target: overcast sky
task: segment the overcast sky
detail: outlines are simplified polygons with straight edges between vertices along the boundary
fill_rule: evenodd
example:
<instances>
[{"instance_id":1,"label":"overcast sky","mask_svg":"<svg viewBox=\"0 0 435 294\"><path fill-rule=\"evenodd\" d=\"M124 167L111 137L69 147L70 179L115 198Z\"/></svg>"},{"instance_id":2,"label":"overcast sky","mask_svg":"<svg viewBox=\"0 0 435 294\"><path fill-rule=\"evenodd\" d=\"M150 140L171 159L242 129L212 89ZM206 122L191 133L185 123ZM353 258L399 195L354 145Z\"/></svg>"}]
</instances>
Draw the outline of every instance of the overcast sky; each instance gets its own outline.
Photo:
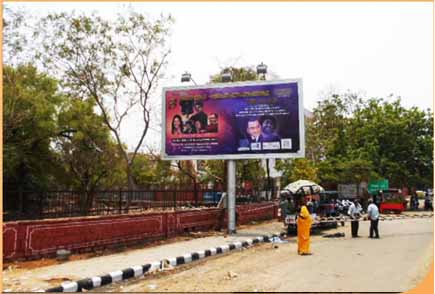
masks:
<instances>
[{"instance_id":1,"label":"overcast sky","mask_svg":"<svg viewBox=\"0 0 435 294\"><path fill-rule=\"evenodd\" d=\"M408 107L433 108L433 3L252 3L145 3L132 3L136 10L153 15L169 12L175 19L170 40L172 54L163 86L180 86L180 74L187 70L191 73L198 84L207 83L210 75L218 72L220 68L230 65L237 66L256 65L263 61L274 74L283 79L303 78L304 108L313 109L320 93L329 89L360 91L368 97L385 97L391 94L402 97L403 104ZM120 3L47 3L19 3L15 5L27 8L38 14L45 14L49 11L80 10L95 10L105 15L115 14L119 9ZM126 139L130 146L138 140L134 131L130 131ZM155 131L150 133L149 139L156 144L160 138ZM133 125L135 118L130 118Z\"/></svg>"}]
</instances>

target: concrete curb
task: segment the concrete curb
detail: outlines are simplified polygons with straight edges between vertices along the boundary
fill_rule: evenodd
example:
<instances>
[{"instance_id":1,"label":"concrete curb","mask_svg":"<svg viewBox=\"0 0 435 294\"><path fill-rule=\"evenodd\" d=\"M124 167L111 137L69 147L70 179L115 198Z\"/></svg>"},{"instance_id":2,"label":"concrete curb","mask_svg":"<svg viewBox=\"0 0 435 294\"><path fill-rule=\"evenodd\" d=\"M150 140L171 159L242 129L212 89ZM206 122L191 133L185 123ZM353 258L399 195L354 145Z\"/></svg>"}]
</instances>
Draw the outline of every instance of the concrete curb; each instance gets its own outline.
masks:
<instances>
[{"instance_id":1,"label":"concrete curb","mask_svg":"<svg viewBox=\"0 0 435 294\"><path fill-rule=\"evenodd\" d=\"M60 286L48 289L41 292L82 292L82 289L89 290L110 284L116 282L126 280L132 278L139 277L146 274L163 269L164 263L168 263L172 266L177 266L190 263L194 261L221 254L243 248L247 248L255 244L262 242L270 242L271 238L278 235L269 236L265 235L254 238L216 247L201 251L191 253L181 256L168 258L163 260L145 264L133 266L122 270L111 272L105 275L87 278L73 282L66 282L61 284Z\"/></svg>"}]
</instances>

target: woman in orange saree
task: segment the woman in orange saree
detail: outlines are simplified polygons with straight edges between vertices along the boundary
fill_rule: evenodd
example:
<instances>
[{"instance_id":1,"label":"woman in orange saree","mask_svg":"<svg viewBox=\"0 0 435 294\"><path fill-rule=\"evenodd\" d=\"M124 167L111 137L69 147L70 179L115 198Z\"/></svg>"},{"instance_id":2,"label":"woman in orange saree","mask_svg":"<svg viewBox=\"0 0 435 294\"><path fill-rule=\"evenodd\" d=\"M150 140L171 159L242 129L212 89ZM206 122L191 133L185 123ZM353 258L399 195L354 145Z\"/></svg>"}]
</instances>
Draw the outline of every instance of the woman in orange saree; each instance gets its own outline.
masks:
<instances>
[{"instance_id":1,"label":"woman in orange saree","mask_svg":"<svg viewBox=\"0 0 435 294\"><path fill-rule=\"evenodd\" d=\"M310 230L312 222L312 219L307 208L305 204L303 204L299 213L297 221L297 225L298 247L298 254L303 255L311 255L310 250Z\"/></svg>"}]
</instances>

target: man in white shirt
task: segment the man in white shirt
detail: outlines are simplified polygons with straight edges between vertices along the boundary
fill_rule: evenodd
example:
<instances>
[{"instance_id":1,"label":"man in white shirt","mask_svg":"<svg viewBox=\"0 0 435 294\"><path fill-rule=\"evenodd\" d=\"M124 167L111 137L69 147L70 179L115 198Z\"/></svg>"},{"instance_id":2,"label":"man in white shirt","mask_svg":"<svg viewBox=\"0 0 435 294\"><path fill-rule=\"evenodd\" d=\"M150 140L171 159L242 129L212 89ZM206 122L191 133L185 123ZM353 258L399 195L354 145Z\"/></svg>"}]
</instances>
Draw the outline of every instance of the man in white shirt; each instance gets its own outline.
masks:
<instances>
[{"instance_id":1,"label":"man in white shirt","mask_svg":"<svg viewBox=\"0 0 435 294\"><path fill-rule=\"evenodd\" d=\"M351 228L352 238L360 237L358 235L359 222L360 214L362 209L360 204L359 204L357 199L355 199L350 206L348 212L349 217L350 215L351 221Z\"/></svg>"},{"instance_id":2,"label":"man in white shirt","mask_svg":"<svg viewBox=\"0 0 435 294\"><path fill-rule=\"evenodd\" d=\"M379 212L378 208L373 202L370 198L368 201L368 203L369 203L367 211L368 217L370 220L370 225L369 238L379 238L378 226L379 218ZM375 233L375 237L373 237L373 232Z\"/></svg>"}]
</instances>

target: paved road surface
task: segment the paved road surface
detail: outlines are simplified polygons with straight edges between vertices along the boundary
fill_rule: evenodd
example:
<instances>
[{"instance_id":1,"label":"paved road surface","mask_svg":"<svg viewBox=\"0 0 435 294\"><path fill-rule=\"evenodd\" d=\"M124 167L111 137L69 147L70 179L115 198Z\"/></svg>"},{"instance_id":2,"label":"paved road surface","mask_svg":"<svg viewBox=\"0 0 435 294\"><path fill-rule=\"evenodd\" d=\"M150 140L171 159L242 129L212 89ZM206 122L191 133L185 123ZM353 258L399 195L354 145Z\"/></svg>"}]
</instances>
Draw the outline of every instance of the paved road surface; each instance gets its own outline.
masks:
<instances>
[{"instance_id":1,"label":"paved road surface","mask_svg":"<svg viewBox=\"0 0 435 294\"><path fill-rule=\"evenodd\" d=\"M99 291L134 292L143 292L154 291L158 292L173 291L195 292L204 291L291 291L314 292L322 291L333 292L370 292L374 291L401 292L414 288L426 276L433 259L433 218L425 219L408 219L380 222L381 239L367 239L369 222L360 222L360 238L354 239L350 238L350 224L328 232L345 231L346 238L327 239L317 235L312 238L312 256L297 256L295 238L289 238L289 243L280 245L276 250L271 243L228 255L198 262L183 268L101 288Z\"/></svg>"}]
</instances>

